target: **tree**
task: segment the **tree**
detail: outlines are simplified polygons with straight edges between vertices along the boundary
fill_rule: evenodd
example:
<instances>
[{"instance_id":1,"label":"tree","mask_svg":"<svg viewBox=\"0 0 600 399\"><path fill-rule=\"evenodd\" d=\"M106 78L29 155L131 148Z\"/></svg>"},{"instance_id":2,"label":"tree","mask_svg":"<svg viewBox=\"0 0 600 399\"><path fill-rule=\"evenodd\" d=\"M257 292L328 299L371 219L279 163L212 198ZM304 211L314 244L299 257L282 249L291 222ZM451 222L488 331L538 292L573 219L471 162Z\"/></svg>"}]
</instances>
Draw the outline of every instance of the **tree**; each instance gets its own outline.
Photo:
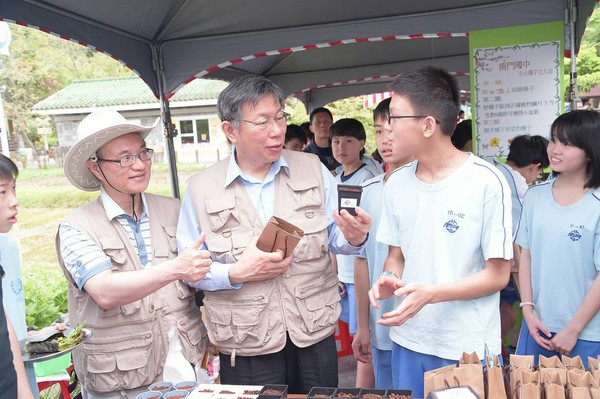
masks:
<instances>
[{"instance_id":1,"label":"tree","mask_svg":"<svg viewBox=\"0 0 600 399\"><path fill-rule=\"evenodd\" d=\"M332 112L335 121L342 118L354 118L360 121L363 125L367 133L366 148L366 154L370 155L376 148L374 137L373 116L372 109L366 109L364 106L364 96L357 96L331 102L325 106ZM286 99L286 112L290 113L290 118L289 123L300 125L302 123L308 121L308 114L302 102L293 97Z\"/></svg>"},{"instance_id":2,"label":"tree","mask_svg":"<svg viewBox=\"0 0 600 399\"><path fill-rule=\"evenodd\" d=\"M3 99L4 110L10 133L13 137L22 137L26 145L33 148L35 154L39 139L36 130L35 119L32 115L32 107L38 102L61 89L76 79L86 79L108 77L132 76L133 72L115 60L103 54L78 44L67 41L37 30L12 24L10 24L12 39L10 47L10 56L1 56L0 85L4 88Z\"/></svg>"},{"instance_id":3,"label":"tree","mask_svg":"<svg viewBox=\"0 0 600 399\"><path fill-rule=\"evenodd\" d=\"M579 93L586 92L595 86L600 85L600 50L599 46L600 34L600 13L597 5L587 24L576 59L577 69L577 84ZM569 82L570 65L571 60L566 58L564 62L565 66L565 74L564 79L566 88L568 88Z\"/></svg>"}]
</instances>

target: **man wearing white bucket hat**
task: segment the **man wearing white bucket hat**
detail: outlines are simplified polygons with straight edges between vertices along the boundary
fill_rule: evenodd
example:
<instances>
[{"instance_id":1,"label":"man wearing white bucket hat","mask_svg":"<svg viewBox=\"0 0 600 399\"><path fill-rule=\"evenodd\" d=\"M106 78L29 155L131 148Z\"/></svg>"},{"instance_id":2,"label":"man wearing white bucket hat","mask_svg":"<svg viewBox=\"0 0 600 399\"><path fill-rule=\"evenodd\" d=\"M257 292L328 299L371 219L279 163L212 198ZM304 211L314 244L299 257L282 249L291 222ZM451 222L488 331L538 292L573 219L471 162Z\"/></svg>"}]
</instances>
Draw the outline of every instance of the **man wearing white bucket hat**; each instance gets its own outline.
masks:
<instances>
[{"instance_id":1,"label":"man wearing white bucket hat","mask_svg":"<svg viewBox=\"0 0 600 399\"><path fill-rule=\"evenodd\" d=\"M90 113L77 128L78 139L65 158L64 168L66 176L73 185L85 191L101 190L99 198L77 209L60 224L57 239L59 262L68 281L69 317L73 326L85 321L93 333L91 338L72 352L75 369L85 388L87 398L131 398L151 384L161 380L168 348L167 332L175 326L186 359L192 364L200 363L208 341L199 308L195 304L195 291L179 280L194 282L202 279L210 269L210 253L199 248L204 239L203 235L178 256L175 236L179 207L178 199L144 193L149 183L153 151L145 146L145 138L155 126L139 126L128 122L116 110Z\"/></svg>"}]
</instances>

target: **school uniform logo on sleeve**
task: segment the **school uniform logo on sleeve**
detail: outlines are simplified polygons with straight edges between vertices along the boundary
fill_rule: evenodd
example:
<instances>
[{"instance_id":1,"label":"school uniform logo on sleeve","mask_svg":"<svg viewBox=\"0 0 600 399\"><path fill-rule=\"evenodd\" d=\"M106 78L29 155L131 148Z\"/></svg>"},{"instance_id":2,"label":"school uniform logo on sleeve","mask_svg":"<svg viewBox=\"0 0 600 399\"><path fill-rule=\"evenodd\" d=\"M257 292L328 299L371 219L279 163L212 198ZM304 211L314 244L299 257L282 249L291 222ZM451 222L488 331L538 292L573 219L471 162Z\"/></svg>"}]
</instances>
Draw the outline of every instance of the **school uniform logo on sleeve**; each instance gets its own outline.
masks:
<instances>
[{"instance_id":1,"label":"school uniform logo on sleeve","mask_svg":"<svg viewBox=\"0 0 600 399\"><path fill-rule=\"evenodd\" d=\"M11 287L15 295L16 294L20 294L23 290L23 284L20 278L18 278L16 279L11 281Z\"/></svg>"}]
</instances>

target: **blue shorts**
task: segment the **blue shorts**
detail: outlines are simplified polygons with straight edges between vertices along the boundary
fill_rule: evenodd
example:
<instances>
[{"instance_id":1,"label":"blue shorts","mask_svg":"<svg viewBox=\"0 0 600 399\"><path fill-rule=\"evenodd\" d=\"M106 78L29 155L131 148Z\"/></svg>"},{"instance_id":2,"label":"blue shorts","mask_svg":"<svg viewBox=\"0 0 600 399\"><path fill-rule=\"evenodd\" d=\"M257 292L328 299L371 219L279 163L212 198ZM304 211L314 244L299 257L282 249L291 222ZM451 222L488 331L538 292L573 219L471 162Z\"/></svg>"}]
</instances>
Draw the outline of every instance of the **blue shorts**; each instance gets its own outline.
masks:
<instances>
[{"instance_id":1,"label":"blue shorts","mask_svg":"<svg viewBox=\"0 0 600 399\"><path fill-rule=\"evenodd\" d=\"M423 398L424 392L424 374L425 372L449 365L458 363L458 360L444 359L436 356L424 354L412 351L393 342L392 353L392 376L394 389L408 389L412 390L412 398Z\"/></svg>"},{"instance_id":2,"label":"blue shorts","mask_svg":"<svg viewBox=\"0 0 600 399\"><path fill-rule=\"evenodd\" d=\"M372 359L375 382L375 389L393 389L392 372L392 350L380 350L371 345L372 355Z\"/></svg>"},{"instance_id":3,"label":"blue shorts","mask_svg":"<svg viewBox=\"0 0 600 399\"><path fill-rule=\"evenodd\" d=\"M534 362L537 367L539 355L542 355L546 357L558 356L560 358L561 356L558 352L545 349L538 345L530 334L528 328L524 319L523 319L516 350L516 355L534 355ZM600 353L600 342L594 341L589 341L578 339L576 344L568 356L573 357L580 356L585 363L589 357L597 358ZM556 333L552 333L553 336Z\"/></svg>"},{"instance_id":4,"label":"blue shorts","mask_svg":"<svg viewBox=\"0 0 600 399\"><path fill-rule=\"evenodd\" d=\"M341 304L342 310L339 318L343 321L349 325L349 334L355 334L357 330L357 318L356 305L355 288L354 284L350 283L343 283L346 287L346 295L341 298Z\"/></svg>"}]
</instances>

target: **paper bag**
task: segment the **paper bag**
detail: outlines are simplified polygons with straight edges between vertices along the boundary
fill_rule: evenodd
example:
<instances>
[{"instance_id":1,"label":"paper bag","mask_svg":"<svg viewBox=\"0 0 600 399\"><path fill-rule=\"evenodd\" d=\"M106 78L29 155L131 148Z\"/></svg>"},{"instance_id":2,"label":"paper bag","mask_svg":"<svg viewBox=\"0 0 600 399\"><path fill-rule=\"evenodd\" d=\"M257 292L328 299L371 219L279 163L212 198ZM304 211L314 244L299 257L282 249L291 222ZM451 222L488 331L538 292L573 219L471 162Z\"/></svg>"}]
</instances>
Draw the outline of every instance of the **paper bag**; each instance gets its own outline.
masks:
<instances>
[{"instance_id":1,"label":"paper bag","mask_svg":"<svg viewBox=\"0 0 600 399\"><path fill-rule=\"evenodd\" d=\"M558 357L558 356L545 357L544 355L539 355L539 362L538 369L549 368L553 368L566 369L564 364L562 362Z\"/></svg>"},{"instance_id":2,"label":"paper bag","mask_svg":"<svg viewBox=\"0 0 600 399\"><path fill-rule=\"evenodd\" d=\"M478 358L476 353L469 354L463 353L458 366L451 365L425 373L424 390L424 398L431 391L431 381L433 381L433 390L440 390L457 387L470 387L479 398L484 398L483 373L482 365Z\"/></svg>"},{"instance_id":3,"label":"paper bag","mask_svg":"<svg viewBox=\"0 0 600 399\"><path fill-rule=\"evenodd\" d=\"M595 389L587 387L574 387L570 389L569 399L600 399L600 389Z\"/></svg>"},{"instance_id":4,"label":"paper bag","mask_svg":"<svg viewBox=\"0 0 600 399\"><path fill-rule=\"evenodd\" d=\"M527 368L533 371L534 361L534 355L518 355L510 354L509 360L511 369Z\"/></svg>"},{"instance_id":5,"label":"paper bag","mask_svg":"<svg viewBox=\"0 0 600 399\"><path fill-rule=\"evenodd\" d=\"M511 399L539 399L541 396L541 386L539 372L537 371L532 371L527 368L519 368L514 370L513 374L514 378L514 385L511 385Z\"/></svg>"},{"instance_id":6,"label":"paper bag","mask_svg":"<svg viewBox=\"0 0 600 399\"><path fill-rule=\"evenodd\" d=\"M579 370L582 372L586 371L585 370L585 366L584 368L583 362L580 356L570 357L563 355L561 359L564 365L567 370Z\"/></svg>"},{"instance_id":7,"label":"paper bag","mask_svg":"<svg viewBox=\"0 0 600 399\"><path fill-rule=\"evenodd\" d=\"M499 358L500 357L496 356L491 363L486 365L486 375L485 373L487 391L486 394L486 399L507 399L507 393L504 375L503 370L500 364Z\"/></svg>"},{"instance_id":8,"label":"paper bag","mask_svg":"<svg viewBox=\"0 0 600 399\"><path fill-rule=\"evenodd\" d=\"M555 383L551 383L549 384L545 384L544 387L545 399L566 399L564 386Z\"/></svg>"},{"instance_id":9,"label":"paper bag","mask_svg":"<svg viewBox=\"0 0 600 399\"><path fill-rule=\"evenodd\" d=\"M594 378L591 372L586 372L580 373L579 370L569 370L567 377L568 377L567 393L570 399L600 399L600 388L597 381Z\"/></svg>"},{"instance_id":10,"label":"paper bag","mask_svg":"<svg viewBox=\"0 0 600 399\"><path fill-rule=\"evenodd\" d=\"M436 369L428 371L424 373L424 398L427 398L429 393L437 389L435 387L435 382L434 380L435 376L445 374L453 371L457 366L453 364Z\"/></svg>"},{"instance_id":11,"label":"paper bag","mask_svg":"<svg viewBox=\"0 0 600 399\"><path fill-rule=\"evenodd\" d=\"M600 358L588 357L588 365L589 371L596 371L600 370Z\"/></svg>"},{"instance_id":12,"label":"paper bag","mask_svg":"<svg viewBox=\"0 0 600 399\"><path fill-rule=\"evenodd\" d=\"M509 374L510 388L511 396L514 398L516 394L516 386L518 381L521 381L521 373L525 370L529 372L533 371L534 361L534 355L525 355L523 356L510 354L510 368Z\"/></svg>"},{"instance_id":13,"label":"paper bag","mask_svg":"<svg viewBox=\"0 0 600 399\"><path fill-rule=\"evenodd\" d=\"M272 216L262 232L256 245L259 250L266 252L274 252L278 249L284 252L284 257L289 257L304 234L303 230L286 221L275 216Z\"/></svg>"},{"instance_id":14,"label":"paper bag","mask_svg":"<svg viewBox=\"0 0 600 399\"><path fill-rule=\"evenodd\" d=\"M536 382L533 382L517 387L517 399L541 399L541 388L540 384Z\"/></svg>"},{"instance_id":15,"label":"paper bag","mask_svg":"<svg viewBox=\"0 0 600 399\"><path fill-rule=\"evenodd\" d=\"M558 356L546 357L542 355L539 355L539 361L538 370L540 373L540 381L547 384L552 382L566 386L567 382L567 372L566 368Z\"/></svg>"},{"instance_id":16,"label":"paper bag","mask_svg":"<svg viewBox=\"0 0 600 399\"><path fill-rule=\"evenodd\" d=\"M481 361L478 357L477 353L474 352L469 354L463 353L460 359L458 368L454 371L460 384L458 386L470 386L480 399L485 397L483 373L483 367Z\"/></svg>"},{"instance_id":17,"label":"paper bag","mask_svg":"<svg viewBox=\"0 0 600 399\"><path fill-rule=\"evenodd\" d=\"M600 385L600 362L599 358L588 357L588 364L589 370L597 383Z\"/></svg>"}]
</instances>

